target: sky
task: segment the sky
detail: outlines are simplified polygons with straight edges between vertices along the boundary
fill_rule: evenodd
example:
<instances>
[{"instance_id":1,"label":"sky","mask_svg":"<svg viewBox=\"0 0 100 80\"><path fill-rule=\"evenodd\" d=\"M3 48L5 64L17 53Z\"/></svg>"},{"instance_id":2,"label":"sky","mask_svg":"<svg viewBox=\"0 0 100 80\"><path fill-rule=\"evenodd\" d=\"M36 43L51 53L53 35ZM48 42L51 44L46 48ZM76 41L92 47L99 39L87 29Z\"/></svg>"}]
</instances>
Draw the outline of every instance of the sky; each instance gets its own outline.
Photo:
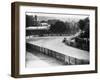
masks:
<instances>
[{"instance_id":1,"label":"sky","mask_svg":"<svg viewBox=\"0 0 100 80\"><path fill-rule=\"evenodd\" d=\"M89 17L89 15L79 14L70 14L64 13L66 14L54 13L39 13L31 12L27 12L26 15L30 15L34 17L36 14L37 16L37 18L39 21L53 19L58 19L65 22L67 21L68 22L74 21L77 22L81 19L85 19L85 18Z\"/></svg>"}]
</instances>

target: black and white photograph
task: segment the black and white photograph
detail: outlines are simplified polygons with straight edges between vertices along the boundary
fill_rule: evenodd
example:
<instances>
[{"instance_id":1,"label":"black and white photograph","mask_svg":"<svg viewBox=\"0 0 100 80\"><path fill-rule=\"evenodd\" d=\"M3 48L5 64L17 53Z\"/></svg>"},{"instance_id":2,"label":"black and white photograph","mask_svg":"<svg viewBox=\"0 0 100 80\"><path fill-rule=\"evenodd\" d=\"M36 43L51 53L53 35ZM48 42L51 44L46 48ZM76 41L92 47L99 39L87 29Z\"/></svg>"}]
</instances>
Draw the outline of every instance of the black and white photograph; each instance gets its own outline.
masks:
<instances>
[{"instance_id":1,"label":"black and white photograph","mask_svg":"<svg viewBox=\"0 0 100 80\"><path fill-rule=\"evenodd\" d=\"M12 4L12 17L13 15L12 22L12 76L17 77L30 77L47 76L76 74L93 73L97 73L97 7L89 6L68 5L47 4L37 3L32 3L16 2Z\"/></svg>"},{"instance_id":2,"label":"black and white photograph","mask_svg":"<svg viewBox=\"0 0 100 80\"><path fill-rule=\"evenodd\" d=\"M66 14L56 13L46 13L40 12L42 13L36 12L26 12L25 16L26 18L26 47L25 64L26 68L44 67L48 67L53 66L53 67L58 66L78 65L89 65L90 61L90 49L89 45L90 41L90 16L85 14L70 14L64 13Z\"/></svg>"}]
</instances>

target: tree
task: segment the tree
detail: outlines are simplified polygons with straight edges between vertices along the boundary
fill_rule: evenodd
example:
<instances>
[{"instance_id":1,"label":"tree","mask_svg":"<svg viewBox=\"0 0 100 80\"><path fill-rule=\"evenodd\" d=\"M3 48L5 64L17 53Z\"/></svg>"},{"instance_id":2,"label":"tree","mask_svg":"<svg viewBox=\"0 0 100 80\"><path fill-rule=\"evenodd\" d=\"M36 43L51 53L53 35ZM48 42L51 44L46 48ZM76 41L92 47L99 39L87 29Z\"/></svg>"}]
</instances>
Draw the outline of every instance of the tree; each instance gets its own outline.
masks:
<instances>
[{"instance_id":1,"label":"tree","mask_svg":"<svg viewBox=\"0 0 100 80\"><path fill-rule=\"evenodd\" d=\"M79 27L82 31L83 30L89 29L89 18L88 17L86 18L82 20L83 19L79 20L78 25L79 23Z\"/></svg>"},{"instance_id":2,"label":"tree","mask_svg":"<svg viewBox=\"0 0 100 80\"><path fill-rule=\"evenodd\" d=\"M79 20L78 24L79 22L79 28L82 30L84 30L85 25L85 21L83 20Z\"/></svg>"},{"instance_id":3,"label":"tree","mask_svg":"<svg viewBox=\"0 0 100 80\"><path fill-rule=\"evenodd\" d=\"M89 22L89 18L88 17L83 20L81 20L77 23L79 23L79 27L83 32L84 30L84 34L81 34L80 36L85 38L89 38L89 25L90 27Z\"/></svg>"},{"instance_id":4,"label":"tree","mask_svg":"<svg viewBox=\"0 0 100 80\"><path fill-rule=\"evenodd\" d=\"M85 32L85 37L89 38L89 33L90 29L89 26L90 26L89 22L89 18L88 17L84 20L85 22L85 30L84 28Z\"/></svg>"},{"instance_id":5,"label":"tree","mask_svg":"<svg viewBox=\"0 0 100 80\"><path fill-rule=\"evenodd\" d=\"M61 33L66 31L66 27L65 23L61 21L57 21L54 25L51 25L50 31L56 33Z\"/></svg>"}]
</instances>

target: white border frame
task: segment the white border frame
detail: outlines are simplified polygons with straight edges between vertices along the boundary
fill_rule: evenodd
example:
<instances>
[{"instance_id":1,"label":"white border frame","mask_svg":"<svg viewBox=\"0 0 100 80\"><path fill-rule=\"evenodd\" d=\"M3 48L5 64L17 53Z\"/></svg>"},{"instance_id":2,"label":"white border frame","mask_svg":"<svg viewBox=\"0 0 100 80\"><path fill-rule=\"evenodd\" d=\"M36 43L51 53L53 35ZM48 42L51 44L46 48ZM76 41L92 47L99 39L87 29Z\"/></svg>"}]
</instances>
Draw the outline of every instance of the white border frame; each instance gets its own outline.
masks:
<instances>
[{"instance_id":1,"label":"white border frame","mask_svg":"<svg viewBox=\"0 0 100 80\"><path fill-rule=\"evenodd\" d=\"M33 74L48 73L63 72L69 72L82 71L86 71L95 70L95 47L94 49L95 45L95 10L87 9L89 10L85 9L80 9L64 8L49 7L45 7L29 6L20 6L19 9L20 10L19 13L20 11L19 16L20 14L19 19L20 22L19 27L20 33L19 37L20 35L19 51L20 49L19 54L19 61L20 59L19 64L20 65L19 67L20 71L19 69L19 74ZM78 14L84 14L82 13L90 15L90 64L88 65L75 65L71 66L73 65L65 66L54 67L42 68L25 68L25 55L26 51L25 46L26 42L25 44L25 29L26 31L25 26L25 13L26 11L31 12L41 12L54 13L52 12L60 13L58 12L63 13L70 13L70 12L74 14L80 13Z\"/></svg>"}]
</instances>

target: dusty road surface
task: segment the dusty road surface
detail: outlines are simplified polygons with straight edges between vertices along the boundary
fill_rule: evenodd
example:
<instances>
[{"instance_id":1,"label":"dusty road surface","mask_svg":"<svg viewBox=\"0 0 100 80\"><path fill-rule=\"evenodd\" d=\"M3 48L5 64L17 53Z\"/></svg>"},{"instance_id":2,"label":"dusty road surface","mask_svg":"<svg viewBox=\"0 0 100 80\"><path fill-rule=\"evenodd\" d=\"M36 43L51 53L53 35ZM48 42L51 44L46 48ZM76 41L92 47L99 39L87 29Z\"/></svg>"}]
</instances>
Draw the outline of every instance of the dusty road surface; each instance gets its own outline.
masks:
<instances>
[{"instance_id":1,"label":"dusty road surface","mask_svg":"<svg viewBox=\"0 0 100 80\"><path fill-rule=\"evenodd\" d=\"M35 51L31 53L29 52L26 53L26 67L30 68L37 67L46 67L55 66L59 66L64 65L62 62L54 58L43 54Z\"/></svg>"}]
</instances>

